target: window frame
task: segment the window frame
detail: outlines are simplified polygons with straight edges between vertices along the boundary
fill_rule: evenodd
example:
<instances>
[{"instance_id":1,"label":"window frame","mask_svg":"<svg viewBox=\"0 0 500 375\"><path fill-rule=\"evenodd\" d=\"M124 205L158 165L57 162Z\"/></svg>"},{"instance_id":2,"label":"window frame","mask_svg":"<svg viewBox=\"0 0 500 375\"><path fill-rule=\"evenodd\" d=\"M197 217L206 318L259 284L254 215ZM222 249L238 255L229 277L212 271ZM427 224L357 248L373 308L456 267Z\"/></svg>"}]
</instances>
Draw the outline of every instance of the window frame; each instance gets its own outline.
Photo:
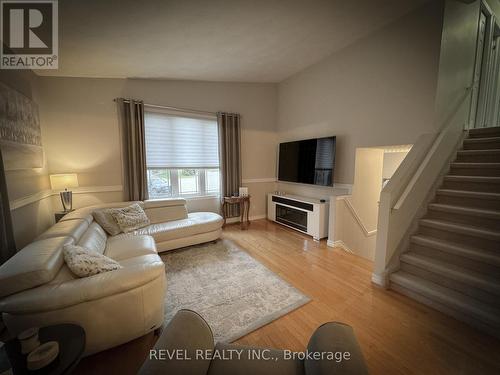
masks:
<instances>
[{"instance_id":1,"label":"window frame","mask_svg":"<svg viewBox=\"0 0 500 375\"><path fill-rule=\"evenodd\" d=\"M161 171L166 170L169 174L169 178L171 190L171 195L155 196L151 199L180 198L200 198L207 197L216 198L220 197L220 168L172 168L154 167L150 167L146 168L148 181L148 193L150 193L149 188L149 172L154 170ZM197 193L181 193L180 176L179 170L191 169L197 171L198 174L197 179ZM219 191L211 191L207 190L207 171L210 170L218 171L219 175Z\"/></svg>"}]
</instances>

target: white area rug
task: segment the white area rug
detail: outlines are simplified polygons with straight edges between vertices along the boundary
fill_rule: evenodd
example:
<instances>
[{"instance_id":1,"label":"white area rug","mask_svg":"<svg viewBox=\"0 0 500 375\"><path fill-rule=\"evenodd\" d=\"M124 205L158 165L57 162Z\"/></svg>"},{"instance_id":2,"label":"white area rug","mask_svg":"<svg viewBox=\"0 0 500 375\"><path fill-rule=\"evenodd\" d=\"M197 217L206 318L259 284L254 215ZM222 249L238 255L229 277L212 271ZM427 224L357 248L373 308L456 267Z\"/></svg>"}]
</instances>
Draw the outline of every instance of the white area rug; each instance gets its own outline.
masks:
<instances>
[{"instance_id":1,"label":"white area rug","mask_svg":"<svg viewBox=\"0 0 500 375\"><path fill-rule=\"evenodd\" d=\"M228 240L220 240L215 243L201 245L166 253L160 256L166 264L167 284L167 293L165 303L165 325L169 322L179 309L191 309L202 315L211 327L216 341L231 342L307 303L310 299Z\"/></svg>"}]
</instances>

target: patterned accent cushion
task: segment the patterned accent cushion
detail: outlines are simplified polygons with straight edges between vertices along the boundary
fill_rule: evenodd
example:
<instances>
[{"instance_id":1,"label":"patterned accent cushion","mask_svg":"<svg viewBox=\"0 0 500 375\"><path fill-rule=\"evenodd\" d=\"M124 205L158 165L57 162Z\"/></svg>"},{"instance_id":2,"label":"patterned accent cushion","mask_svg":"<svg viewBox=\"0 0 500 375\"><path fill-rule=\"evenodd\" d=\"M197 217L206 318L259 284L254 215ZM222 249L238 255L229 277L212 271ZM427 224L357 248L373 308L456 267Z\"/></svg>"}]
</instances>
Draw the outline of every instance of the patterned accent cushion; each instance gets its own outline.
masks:
<instances>
[{"instance_id":1,"label":"patterned accent cushion","mask_svg":"<svg viewBox=\"0 0 500 375\"><path fill-rule=\"evenodd\" d=\"M118 224L114 218L112 214L113 211L117 210L117 208L105 208L101 209L95 210L92 214L95 220L109 235L114 236L122 232Z\"/></svg>"},{"instance_id":2,"label":"patterned accent cushion","mask_svg":"<svg viewBox=\"0 0 500 375\"><path fill-rule=\"evenodd\" d=\"M145 212L139 204L136 203L124 208L116 209L110 213L116 221L121 230L125 233L131 232L137 229L142 228L150 224L150 221Z\"/></svg>"},{"instance_id":3,"label":"patterned accent cushion","mask_svg":"<svg viewBox=\"0 0 500 375\"><path fill-rule=\"evenodd\" d=\"M63 251L64 255L64 259L67 265L72 272L79 277L86 277L123 268L119 263L108 257L93 250L86 249L80 246L72 245L65 245Z\"/></svg>"}]
</instances>

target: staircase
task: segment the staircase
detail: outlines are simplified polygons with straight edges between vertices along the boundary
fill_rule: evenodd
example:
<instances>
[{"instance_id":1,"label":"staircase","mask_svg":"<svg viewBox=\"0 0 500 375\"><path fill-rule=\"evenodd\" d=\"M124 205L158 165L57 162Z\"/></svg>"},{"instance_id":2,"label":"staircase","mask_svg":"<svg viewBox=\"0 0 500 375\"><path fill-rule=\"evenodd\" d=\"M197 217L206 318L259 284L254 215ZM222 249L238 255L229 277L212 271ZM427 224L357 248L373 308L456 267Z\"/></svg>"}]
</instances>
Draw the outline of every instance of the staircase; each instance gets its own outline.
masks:
<instances>
[{"instance_id":1,"label":"staircase","mask_svg":"<svg viewBox=\"0 0 500 375\"><path fill-rule=\"evenodd\" d=\"M500 338L500 127L470 130L448 172L432 203L428 205L427 213L419 222L417 233L411 236L409 250L400 257L400 269L390 276L390 288L486 331Z\"/></svg>"}]
</instances>

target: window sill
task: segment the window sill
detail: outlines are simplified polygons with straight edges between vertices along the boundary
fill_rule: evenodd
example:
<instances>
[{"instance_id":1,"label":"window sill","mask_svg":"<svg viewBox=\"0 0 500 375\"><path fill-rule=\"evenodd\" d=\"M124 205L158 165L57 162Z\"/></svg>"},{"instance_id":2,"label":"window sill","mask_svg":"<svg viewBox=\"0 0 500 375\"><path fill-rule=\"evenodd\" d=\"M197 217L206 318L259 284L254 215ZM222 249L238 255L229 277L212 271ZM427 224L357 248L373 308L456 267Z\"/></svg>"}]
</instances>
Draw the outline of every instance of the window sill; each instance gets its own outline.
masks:
<instances>
[{"instance_id":1,"label":"window sill","mask_svg":"<svg viewBox=\"0 0 500 375\"><path fill-rule=\"evenodd\" d=\"M187 201L192 200L209 200L218 199L220 198L219 195L215 195L215 194L213 195L194 196L185 196L187 197L180 196L177 198L183 198L187 200Z\"/></svg>"}]
</instances>

